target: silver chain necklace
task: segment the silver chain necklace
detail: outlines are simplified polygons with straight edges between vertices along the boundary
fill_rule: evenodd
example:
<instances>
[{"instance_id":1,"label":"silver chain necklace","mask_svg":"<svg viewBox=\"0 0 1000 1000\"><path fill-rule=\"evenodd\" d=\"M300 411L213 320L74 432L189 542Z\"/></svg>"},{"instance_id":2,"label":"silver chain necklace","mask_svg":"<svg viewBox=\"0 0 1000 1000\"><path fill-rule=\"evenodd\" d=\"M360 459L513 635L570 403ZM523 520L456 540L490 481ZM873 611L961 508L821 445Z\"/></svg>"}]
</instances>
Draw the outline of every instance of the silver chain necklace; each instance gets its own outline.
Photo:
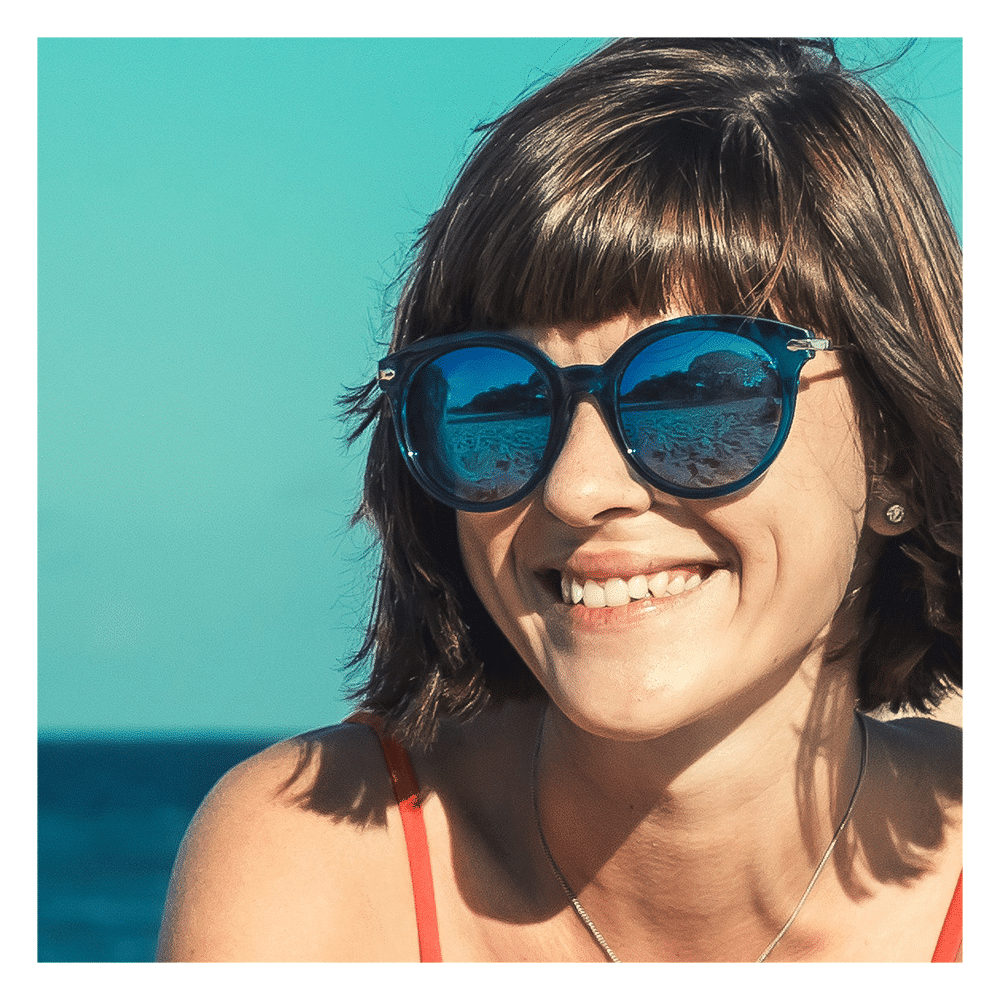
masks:
<instances>
[{"instance_id":1,"label":"silver chain necklace","mask_svg":"<svg viewBox=\"0 0 1000 1000\"><path fill-rule=\"evenodd\" d=\"M579 918L603 951L610 962L617 963L621 962L571 889L553 857L543 831L538 802L538 762L545 716L543 712L532 760L532 798L536 827L543 850L556 879ZM857 781L844 815L797 905L784 925L756 961L760 963L765 961L785 935L798 915L820 876L850 818L861 788L867 765L868 755L868 732L864 714L855 711L862 733L861 761Z\"/></svg>"}]
</instances>

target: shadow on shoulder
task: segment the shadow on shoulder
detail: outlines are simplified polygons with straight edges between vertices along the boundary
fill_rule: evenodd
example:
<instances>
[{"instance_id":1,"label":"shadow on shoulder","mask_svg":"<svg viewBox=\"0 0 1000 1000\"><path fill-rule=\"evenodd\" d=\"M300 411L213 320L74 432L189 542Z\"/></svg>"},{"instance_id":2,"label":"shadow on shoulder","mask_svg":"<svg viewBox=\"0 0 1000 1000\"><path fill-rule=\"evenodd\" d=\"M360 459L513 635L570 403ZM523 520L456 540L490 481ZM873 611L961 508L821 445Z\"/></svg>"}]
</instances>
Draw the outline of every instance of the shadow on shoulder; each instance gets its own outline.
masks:
<instances>
[{"instance_id":1,"label":"shadow on shoulder","mask_svg":"<svg viewBox=\"0 0 1000 1000\"><path fill-rule=\"evenodd\" d=\"M276 795L307 811L348 821L363 827L372 825L385 826L387 811L395 803L377 738L367 726L350 723L342 723L311 731L289 739L282 745L296 755L291 772L282 783Z\"/></svg>"}]
</instances>

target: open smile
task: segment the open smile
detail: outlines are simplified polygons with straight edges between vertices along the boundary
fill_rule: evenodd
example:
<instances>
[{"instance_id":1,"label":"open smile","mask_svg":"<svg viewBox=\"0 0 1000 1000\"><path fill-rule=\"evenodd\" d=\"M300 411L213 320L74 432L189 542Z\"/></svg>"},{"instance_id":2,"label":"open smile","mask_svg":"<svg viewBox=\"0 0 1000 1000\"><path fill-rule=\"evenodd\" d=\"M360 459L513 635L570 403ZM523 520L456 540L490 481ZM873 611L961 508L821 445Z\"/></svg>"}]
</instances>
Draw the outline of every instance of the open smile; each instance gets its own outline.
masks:
<instances>
[{"instance_id":1,"label":"open smile","mask_svg":"<svg viewBox=\"0 0 1000 1000\"><path fill-rule=\"evenodd\" d=\"M706 566L691 566L660 570L650 574L636 574L629 577L611 577L603 579L586 578L581 580L575 574L565 571L560 574L560 589L563 602L568 605L582 605L588 608L620 607L649 598L671 597L698 588L716 567Z\"/></svg>"},{"instance_id":2,"label":"open smile","mask_svg":"<svg viewBox=\"0 0 1000 1000\"><path fill-rule=\"evenodd\" d=\"M579 567L548 570L538 576L557 606L582 612L586 610L615 609L661 606L702 587L717 571L726 567L716 563L691 562L686 564L652 569L642 572L621 572L616 576L610 567L598 569L589 567L585 570Z\"/></svg>"}]
</instances>

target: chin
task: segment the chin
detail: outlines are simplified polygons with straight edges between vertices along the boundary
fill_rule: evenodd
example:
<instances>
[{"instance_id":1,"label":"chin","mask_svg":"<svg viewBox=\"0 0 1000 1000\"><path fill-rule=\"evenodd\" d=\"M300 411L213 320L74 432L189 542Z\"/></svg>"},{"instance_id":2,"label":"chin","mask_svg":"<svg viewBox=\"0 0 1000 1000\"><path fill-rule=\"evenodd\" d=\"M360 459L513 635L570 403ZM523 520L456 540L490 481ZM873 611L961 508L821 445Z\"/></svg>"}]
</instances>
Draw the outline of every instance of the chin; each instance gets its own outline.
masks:
<instances>
[{"instance_id":1,"label":"chin","mask_svg":"<svg viewBox=\"0 0 1000 1000\"><path fill-rule=\"evenodd\" d=\"M626 742L634 742L655 739L677 730L710 713L713 707L695 692L679 690L676 685L669 685L655 675L662 672L662 667L647 678L636 678L634 663L630 669L624 667L618 677L592 678L589 683L582 683L578 675L560 679L558 670L548 681L543 681L553 703L564 716L578 728L596 737ZM626 670L631 676L630 681L622 680Z\"/></svg>"},{"instance_id":2,"label":"chin","mask_svg":"<svg viewBox=\"0 0 1000 1000\"><path fill-rule=\"evenodd\" d=\"M696 727L722 735L735 729L774 698L786 704L782 691L795 699L796 658L765 663L757 661L749 648L738 649L717 648L713 651L686 649L683 655L663 658L643 666L640 656L616 658L551 658L537 674L555 706L574 726L596 737L624 742L648 741ZM591 669L595 661L601 664L599 671Z\"/></svg>"}]
</instances>

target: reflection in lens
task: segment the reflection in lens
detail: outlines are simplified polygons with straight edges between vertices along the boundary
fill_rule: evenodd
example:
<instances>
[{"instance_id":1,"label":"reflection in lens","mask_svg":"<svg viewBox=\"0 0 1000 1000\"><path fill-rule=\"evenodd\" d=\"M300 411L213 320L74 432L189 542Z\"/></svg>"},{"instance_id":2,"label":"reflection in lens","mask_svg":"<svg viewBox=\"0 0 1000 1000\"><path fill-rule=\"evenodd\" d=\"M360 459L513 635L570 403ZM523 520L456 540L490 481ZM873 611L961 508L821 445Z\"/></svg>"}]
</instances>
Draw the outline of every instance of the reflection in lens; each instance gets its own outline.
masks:
<instances>
[{"instance_id":1,"label":"reflection in lens","mask_svg":"<svg viewBox=\"0 0 1000 1000\"><path fill-rule=\"evenodd\" d=\"M712 331L671 335L643 349L628 366L621 381L619 393L622 429L635 458L655 475L673 485L688 488L706 488L731 484L751 473L761 462L774 440L781 420L782 399L781 382L772 357L758 344L737 335Z\"/></svg>"},{"instance_id":2,"label":"reflection in lens","mask_svg":"<svg viewBox=\"0 0 1000 1000\"><path fill-rule=\"evenodd\" d=\"M549 435L551 407L550 390L545 378L530 361L510 351L491 347L458 348L424 365L414 378L406 404L411 446L417 453L416 461L425 475L445 491L461 501L484 503L506 499L523 486L539 467Z\"/></svg>"}]
</instances>

